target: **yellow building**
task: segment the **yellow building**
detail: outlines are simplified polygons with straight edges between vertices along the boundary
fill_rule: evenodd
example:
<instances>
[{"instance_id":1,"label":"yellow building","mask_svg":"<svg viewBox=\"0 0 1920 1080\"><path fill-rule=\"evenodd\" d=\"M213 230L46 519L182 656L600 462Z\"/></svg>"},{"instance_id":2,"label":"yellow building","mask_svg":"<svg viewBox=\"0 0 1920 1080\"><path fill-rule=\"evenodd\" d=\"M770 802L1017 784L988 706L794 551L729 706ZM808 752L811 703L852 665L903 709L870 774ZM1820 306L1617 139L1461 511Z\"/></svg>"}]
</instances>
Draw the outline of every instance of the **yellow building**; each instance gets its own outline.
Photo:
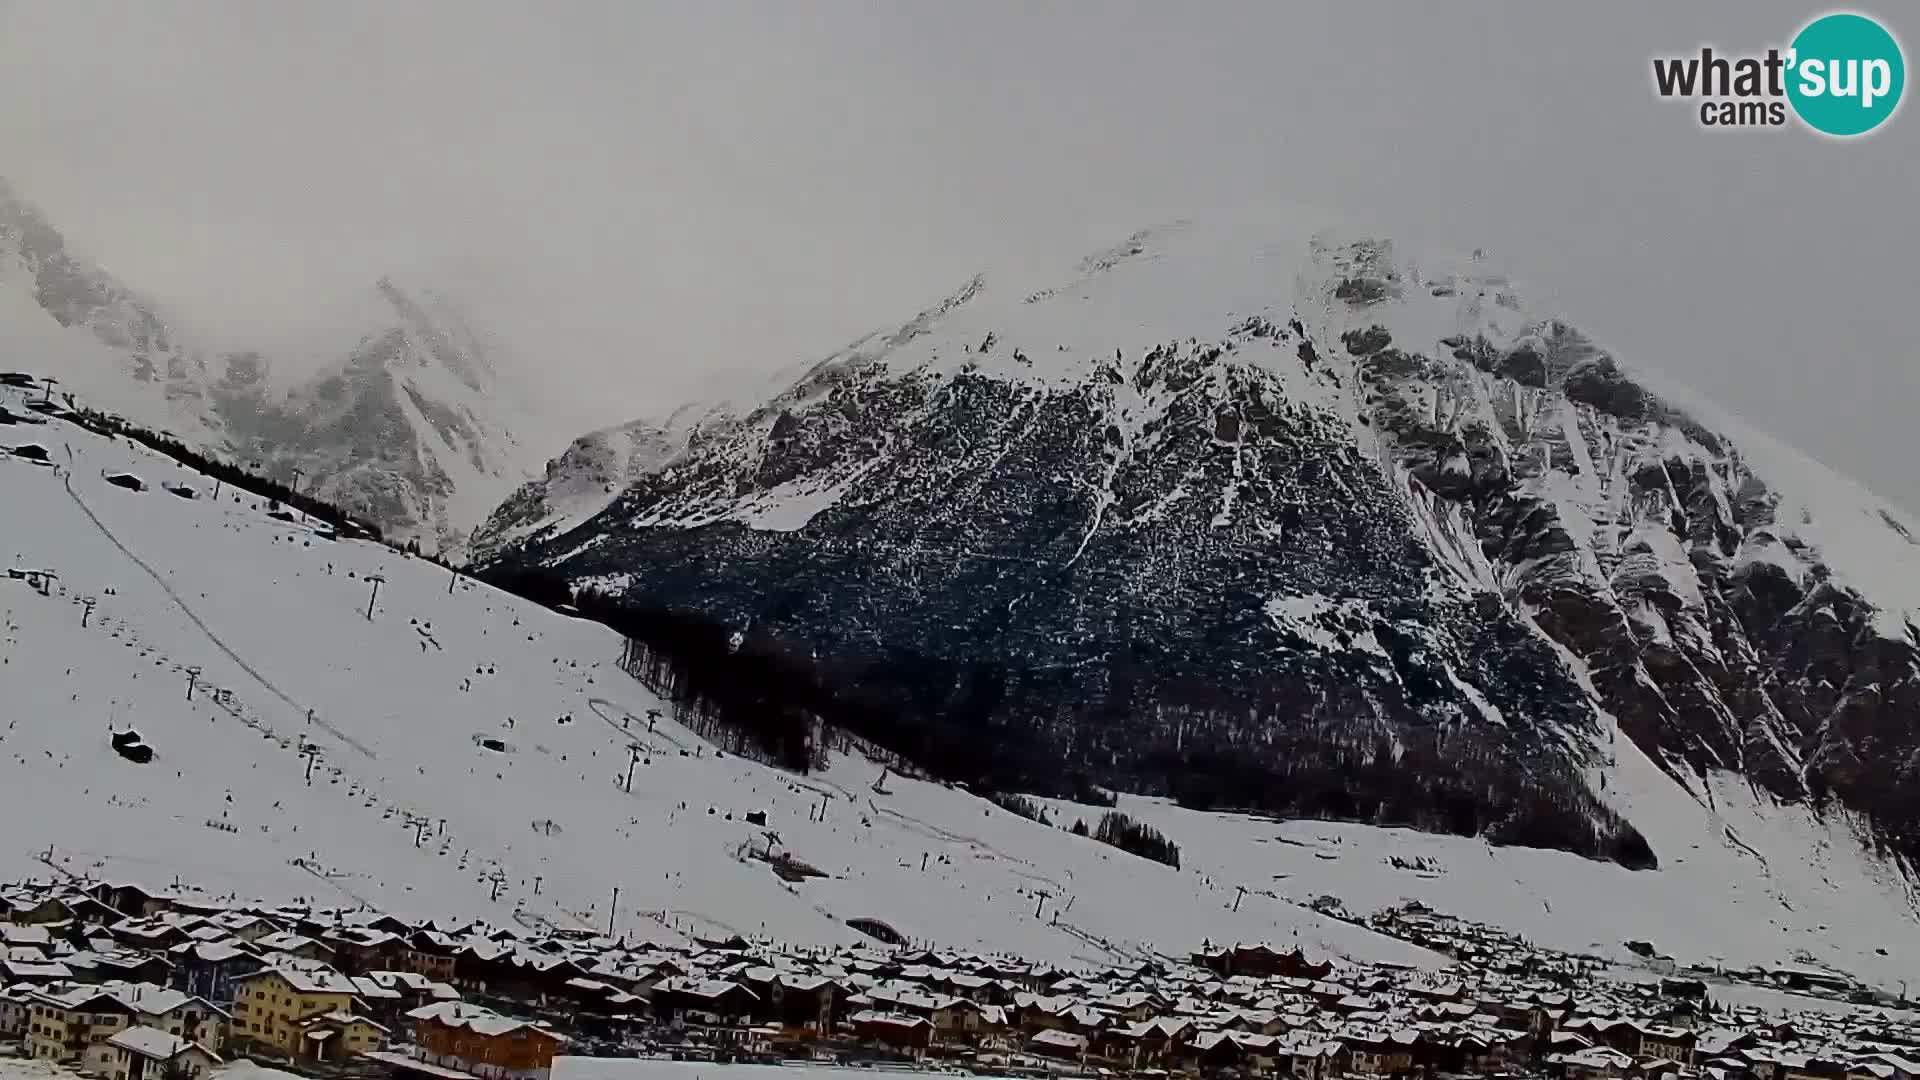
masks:
<instances>
[{"instance_id":1,"label":"yellow building","mask_svg":"<svg viewBox=\"0 0 1920 1080\"><path fill-rule=\"evenodd\" d=\"M84 1070L104 1075L110 1072L114 1052L106 1045L114 1036L132 1026L141 1025L199 1045L217 1055L226 1035L227 1016L204 999L152 984L108 983L95 986L67 986L34 993L27 1003L26 1047L31 1058L80 1066Z\"/></svg>"},{"instance_id":2,"label":"yellow building","mask_svg":"<svg viewBox=\"0 0 1920 1080\"><path fill-rule=\"evenodd\" d=\"M306 1021L329 1014L352 1013L356 1002L354 984L345 976L329 968L281 966L264 970L237 978L232 1028L235 1038L268 1046L292 1057L314 1057L313 1048L303 1045L307 1040Z\"/></svg>"},{"instance_id":3,"label":"yellow building","mask_svg":"<svg viewBox=\"0 0 1920 1080\"><path fill-rule=\"evenodd\" d=\"M35 1060L80 1065L88 1049L100 1046L131 1023L132 1009L101 987L80 987L64 991L36 994L29 1005L26 1041L27 1054Z\"/></svg>"}]
</instances>

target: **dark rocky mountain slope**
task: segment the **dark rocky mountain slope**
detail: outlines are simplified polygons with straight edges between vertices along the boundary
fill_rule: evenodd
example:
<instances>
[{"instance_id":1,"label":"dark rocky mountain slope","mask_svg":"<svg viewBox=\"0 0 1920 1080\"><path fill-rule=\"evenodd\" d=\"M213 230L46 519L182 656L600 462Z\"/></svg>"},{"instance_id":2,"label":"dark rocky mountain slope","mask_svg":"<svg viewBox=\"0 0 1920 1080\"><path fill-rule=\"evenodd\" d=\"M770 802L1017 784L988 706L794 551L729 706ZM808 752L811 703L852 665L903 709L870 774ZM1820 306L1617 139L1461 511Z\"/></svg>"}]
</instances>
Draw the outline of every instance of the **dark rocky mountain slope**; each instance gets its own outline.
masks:
<instances>
[{"instance_id":1,"label":"dark rocky mountain slope","mask_svg":"<svg viewBox=\"0 0 1920 1080\"><path fill-rule=\"evenodd\" d=\"M983 276L906 324L829 357L763 406L593 435L496 511L475 540L501 574L548 570L641 607L693 611L739 630L741 643L805 658L840 703L893 716L890 745L953 778L1055 793L1093 781L1209 804L1413 825L1651 865L1662 845L1612 809L1606 780L1624 737L1705 803L1712 773L1737 772L1783 801L1836 800L1871 819L1871 843L1911 854L1920 838L1920 652L1920 556L1913 525L1893 509L1761 436L1656 393L1577 329L1526 306L1510 282L1476 259L1410 258L1383 241L1287 227L1180 227L1142 232L1041 289Z\"/></svg>"}]
</instances>

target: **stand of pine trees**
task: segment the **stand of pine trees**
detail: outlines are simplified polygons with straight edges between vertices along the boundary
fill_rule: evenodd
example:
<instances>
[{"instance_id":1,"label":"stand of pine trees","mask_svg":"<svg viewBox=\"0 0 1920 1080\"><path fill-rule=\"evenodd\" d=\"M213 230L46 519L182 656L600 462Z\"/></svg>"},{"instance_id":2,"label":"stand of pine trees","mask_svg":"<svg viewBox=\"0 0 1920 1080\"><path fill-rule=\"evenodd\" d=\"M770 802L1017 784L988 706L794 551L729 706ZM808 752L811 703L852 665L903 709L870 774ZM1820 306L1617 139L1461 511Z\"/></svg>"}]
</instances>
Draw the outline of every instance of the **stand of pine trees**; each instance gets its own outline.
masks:
<instances>
[{"instance_id":1,"label":"stand of pine trees","mask_svg":"<svg viewBox=\"0 0 1920 1080\"><path fill-rule=\"evenodd\" d=\"M995 793L989 797L997 805L1016 815L1041 824L1051 825L1050 817L1042 805L1028 796L1016 793Z\"/></svg>"},{"instance_id":2,"label":"stand of pine trees","mask_svg":"<svg viewBox=\"0 0 1920 1080\"><path fill-rule=\"evenodd\" d=\"M740 754L803 773L815 766L818 691L805 664L779 651L767 649L741 650L726 628L685 612L634 610L610 598L590 593L575 597L574 605L581 615L604 623L624 635L628 641L621 667L673 706L673 719L709 741Z\"/></svg>"},{"instance_id":3,"label":"stand of pine trees","mask_svg":"<svg viewBox=\"0 0 1920 1080\"><path fill-rule=\"evenodd\" d=\"M1093 839L1128 852L1178 869L1180 865L1180 850L1177 845L1155 829L1119 811L1109 811L1103 815L1092 834Z\"/></svg>"},{"instance_id":4,"label":"stand of pine trees","mask_svg":"<svg viewBox=\"0 0 1920 1080\"><path fill-rule=\"evenodd\" d=\"M489 584L550 608L571 607L572 613L610 627L628 640L622 667L674 705L676 720L737 752L802 773L816 766L825 727L847 732L919 766L935 779L966 784L982 793L1019 790L1028 774L1004 769L1027 743L1020 731L1010 729L998 743L978 732L996 702L989 689L997 684L991 672L964 673L957 679L947 667L923 656L888 656L856 663L820 658L780 642L735 635L733 628L695 612L644 606L592 589L576 593L563 577L545 569L484 568L475 575ZM918 672L912 684L901 688L899 673ZM886 669L887 678L864 678L874 666Z\"/></svg>"}]
</instances>

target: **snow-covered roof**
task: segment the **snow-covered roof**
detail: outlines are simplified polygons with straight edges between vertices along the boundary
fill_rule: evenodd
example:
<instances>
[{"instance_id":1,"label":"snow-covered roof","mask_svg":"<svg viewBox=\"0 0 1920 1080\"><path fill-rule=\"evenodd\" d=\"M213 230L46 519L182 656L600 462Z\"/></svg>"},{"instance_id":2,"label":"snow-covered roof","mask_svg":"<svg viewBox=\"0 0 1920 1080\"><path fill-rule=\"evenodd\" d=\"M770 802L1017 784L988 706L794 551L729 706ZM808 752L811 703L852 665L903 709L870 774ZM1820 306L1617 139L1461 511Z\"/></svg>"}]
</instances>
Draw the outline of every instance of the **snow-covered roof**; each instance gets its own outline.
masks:
<instances>
[{"instance_id":1,"label":"snow-covered roof","mask_svg":"<svg viewBox=\"0 0 1920 1080\"><path fill-rule=\"evenodd\" d=\"M302 1019L301 1025L304 1029L311 1029L329 1026L338 1028L358 1024L367 1026L383 1033L389 1031L386 1027L367 1017L359 1015L348 1010L334 1010ZM309 1037L314 1033L309 1030Z\"/></svg>"},{"instance_id":2,"label":"snow-covered roof","mask_svg":"<svg viewBox=\"0 0 1920 1080\"><path fill-rule=\"evenodd\" d=\"M190 958L211 963L219 963L239 957L254 956L254 952L232 938L211 940L195 940L181 943L168 949L168 955L176 959Z\"/></svg>"},{"instance_id":3,"label":"snow-covered roof","mask_svg":"<svg viewBox=\"0 0 1920 1080\"><path fill-rule=\"evenodd\" d=\"M500 1036L522 1029L536 1031L544 1036L565 1042L564 1037L541 1025L505 1016L479 1005L457 1001L430 1003L409 1011L405 1016L419 1023L435 1023L454 1028L462 1028L484 1036Z\"/></svg>"},{"instance_id":4,"label":"snow-covered roof","mask_svg":"<svg viewBox=\"0 0 1920 1080\"><path fill-rule=\"evenodd\" d=\"M479 1080L471 1073L434 1064L419 1058L391 1051L371 1051L360 1055L367 1059L393 1067L398 1071L434 1077L438 1080Z\"/></svg>"},{"instance_id":5,"label":"snow-covered roof","mask_svg":"<svg viewBox=\"0 0 1920 1080\"><path fill-rule=\"evenodd\" d=\"M264 936L254 942L255 947L264 951L289 952L317 946L331 953L331 948L316 940L288 931L282 931Z\"/></svg>"},{"instance_id":6,"label":"snow-covered roof","mask_svg":"<svg viewBox=\"0 0 1920 1080\"><path fill-rule=\"evenodd\" d=\"M876 1024L909 1027L929 1026L929 1021L924 1017L882 1010L860 1010L849 1017L850 1021L856 1024Z\"/></svg>"},{"instance_id":7,"label":"snow-covered roof","mask_svg":"<svg viewBox=\"0 0 1920 1080\"><path fill-rule=\"evenodd\" d=\"M1029 1041L1032 1043L1074 1050L1084 1049L1089 1043L1088 1037L1082 1034L1055 1029L1045 1029L1034 1035Z\"/></svg>"},{"instance_id":8,"label":"snow-covered roof","mask_svg":"<svg viewBox=\"0 0 1920 1080\"><path fill-rule=\"evenodd\" d=\"M196 1048L198 1044L165 1031L141 1025L135 1025L122 1030L107 1040L108 1044L146 1058L163 1062L168 1061L189 1050ZM218 1056L202 1047L197 1047L215 1062L220 1060Z\"/></svg>"},{"instance_id":9,"label":"snow-covered roof","mask_svg":"<svg viewBox=\"0 0 1920 1080\"><path fill-rule=\"evenodd\" d=\"M320 967L280 964L236 978L237 982L277 977L287 982L296 994L354 994L358 992L358 988L352 979L333 969Z\"/></svg>"}]
</instances>

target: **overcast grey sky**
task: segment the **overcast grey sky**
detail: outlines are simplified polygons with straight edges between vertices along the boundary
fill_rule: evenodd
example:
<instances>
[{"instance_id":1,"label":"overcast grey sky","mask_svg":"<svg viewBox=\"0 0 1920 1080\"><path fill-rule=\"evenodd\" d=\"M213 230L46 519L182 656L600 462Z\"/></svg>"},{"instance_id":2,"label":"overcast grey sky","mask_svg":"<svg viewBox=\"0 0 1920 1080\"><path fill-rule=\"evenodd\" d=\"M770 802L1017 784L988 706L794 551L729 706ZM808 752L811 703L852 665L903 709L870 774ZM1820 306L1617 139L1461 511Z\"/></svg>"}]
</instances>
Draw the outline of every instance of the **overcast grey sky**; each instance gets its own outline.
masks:
<instances>
[{"instance_id":1,"label":"overcast grey sky","mask_svg":"<svg viewBox=\"0 0 1920 1080\"><path fill-rule=\"evenodd\" d=\"M77 245L195 328L237 340L294 338L338 297L389 271L446 279L487 302L481 317L539 362L571 424L608 422L669 406L708 373L780 367L910 312L981 266L1096 247L1143 224L1269 199L1325 205L1395 222L1455 247L1486 246L1631 363L1663 370L1908 507L1920 508L1910 413L1920 396L1913 344L1920 122L1911 105L1868 140L1840 145L1797 131L1703 132L1688 107L1652 97L1651 55L1778 45L1820 8L1793 4L1294 3L963 0L937 2L346 0L301 3L0 0L0 169L47 209ZM1920 42L1920 13L1886 4L1872 12Z\"/></svg>"}]
</instances>

